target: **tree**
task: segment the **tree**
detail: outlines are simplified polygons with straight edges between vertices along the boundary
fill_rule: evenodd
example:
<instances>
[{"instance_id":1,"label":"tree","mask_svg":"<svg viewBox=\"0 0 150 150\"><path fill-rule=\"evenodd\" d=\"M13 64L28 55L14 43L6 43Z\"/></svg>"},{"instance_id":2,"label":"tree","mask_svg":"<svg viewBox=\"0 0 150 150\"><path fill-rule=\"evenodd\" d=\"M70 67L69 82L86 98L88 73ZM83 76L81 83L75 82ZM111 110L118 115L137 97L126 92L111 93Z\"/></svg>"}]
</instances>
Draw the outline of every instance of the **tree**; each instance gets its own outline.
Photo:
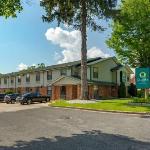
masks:
<instances>
[{"instance_id":1,"label":"tree","mask_svg":"<svg viewBox=\"0 0 150 150\"><path fill-rule=\"evenodd\" d=\"M119 16L118 19L114 20L113 25L112 24L113 31L111 36L107 42L107 43L109 47L114 49L118 55L118 56L124 63L128 63L133 67L150 67L150 16L150 1L148 0L124 0L121 6L121 11Z\"/></svg>"},{"instance_id":2,"label":"tree","mask_svg":"<svg viewBox=\"0 0 150 150\"><path fill-rule=\"evenodd\" d=\"M0 0L0 16L3 16L7 18L10 17L16 17L16 13L21 11L22 10L21 1L19 0Z\"/></svg>"},{"instance_id":3,"label":"tree","mask_svg":"<svg viewBox=\"0 0 150 150\"><path fill-rule=\"evenodd\" d=\"M137 88L136 87L132 82L129 87L128 92L132 97L136 97L137 95Z\"/></svg>"},{"instance_id":4,"label":"tree","mask_svg":"<svg viewBox=\"0 0 150 150\"><path fill-rule=\"evenodd\" d=\"M42 69L44 69L46 67L44 63L41 63L37 65L37 68Z\"/></svg>"},{"instance_id":5,"label":"tree","mask_svg":"<svg viewBox=\"0 0 150 150\"><path fill-rule=\"evenodd\" d=\"M116 1L118 0L62 0L41 0L40 5L45 8L46 13L43 17L43 21L46 22L51 22L55 20L58 22L58 27L61 23L70 25L73 27L81 31L81 38L82 42L81 49L81 99L88 99L88 93L87 72L87 27L94 31L99 30L97 31L102 31L105 29L98 23L100 18L101 19L106 19L113 15L115 11L112 9L115 5L116 7Z\"/></svg>"}]
</instances>

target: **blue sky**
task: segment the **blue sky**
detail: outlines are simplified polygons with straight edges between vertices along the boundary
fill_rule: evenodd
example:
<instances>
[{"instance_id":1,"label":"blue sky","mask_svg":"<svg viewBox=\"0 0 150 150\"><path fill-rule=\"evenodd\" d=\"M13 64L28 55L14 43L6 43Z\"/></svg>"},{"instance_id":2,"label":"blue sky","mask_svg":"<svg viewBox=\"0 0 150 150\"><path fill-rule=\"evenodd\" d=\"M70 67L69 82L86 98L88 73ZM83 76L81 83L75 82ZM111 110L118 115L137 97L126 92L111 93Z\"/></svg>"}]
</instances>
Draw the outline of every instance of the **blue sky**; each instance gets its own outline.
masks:
<instances>
[{"instance_id":1,"label":"blue sky","mask_svg":"<svg viewBox=\"0 0 150 150\"><path fill-rule=\"evenodd\" d=\"M46 23L43 23L41 17L44 12L37 2L30 5L25 4L23 12L20 13L16 19L11 19L5 20L4 18L0 18L0 73L5 73L17 71L18 65L22 63L30 67L32 64L45 63L46 65L50 65L55 64L59 62L64 62L68 60L67 58L70 53L68 47L64 46L64 42L63 38L68 37L68 39L71 34L73 36L71 28L67 33L68 28L62 27L56 29L57 25L55 22L50 24ZM104 54L112 56L115 53L106 46L105 41L112 30L108 28L105 32L101 33L94 32L88 31L88 49L92 50L90 51L89 55L98 54L100 55L104 53ZM60 33L56 36L52 35L52 30L45 36L48 29L52 29L56 35L59 30ZM102 24L107 25L106 22ZM97 52L100 50L102 52ZM76 60L77 58L79 56L76 56ZM60 39L60 42L57 41ZM64 35L64 37L61 36ZM75 38L77 37L72 37ZM67 51L67 56L66 54Z\"/></svg>"}]
</instances>

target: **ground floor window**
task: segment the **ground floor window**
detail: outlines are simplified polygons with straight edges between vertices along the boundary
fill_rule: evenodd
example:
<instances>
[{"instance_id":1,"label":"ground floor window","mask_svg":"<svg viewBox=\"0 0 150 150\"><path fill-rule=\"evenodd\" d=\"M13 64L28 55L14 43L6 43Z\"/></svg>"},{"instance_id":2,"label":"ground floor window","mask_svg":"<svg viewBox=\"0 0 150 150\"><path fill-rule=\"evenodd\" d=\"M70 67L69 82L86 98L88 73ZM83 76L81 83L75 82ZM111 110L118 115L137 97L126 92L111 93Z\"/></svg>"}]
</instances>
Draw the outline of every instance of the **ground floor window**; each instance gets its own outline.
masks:
<instances>
[{"instance_id":1,"label":"ground floor window","mask_svg":"<svg viewBox=\"0 0 150 150\"><path fill-rule=\"evenodd\" d=\"M47 91L47 95L50 96L52 95L52 87L50 86L48 86Z\"/></svg>"}]
</instances>

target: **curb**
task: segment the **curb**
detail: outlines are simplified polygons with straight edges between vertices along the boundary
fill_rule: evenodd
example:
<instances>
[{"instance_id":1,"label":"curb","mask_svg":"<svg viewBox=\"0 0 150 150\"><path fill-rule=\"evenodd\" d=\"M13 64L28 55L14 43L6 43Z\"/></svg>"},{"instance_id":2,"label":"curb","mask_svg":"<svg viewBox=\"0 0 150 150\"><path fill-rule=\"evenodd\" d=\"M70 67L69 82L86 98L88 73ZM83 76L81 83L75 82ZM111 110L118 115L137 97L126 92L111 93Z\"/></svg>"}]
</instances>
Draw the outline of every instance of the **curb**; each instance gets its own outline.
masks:
<instances>
[{"instance_id":1,"label":"curb","mask_svg":"<svg viewBox=\"0 0 150 150\"><path fill-rule=\"evenodd\" d=\"M111 113L121 114L134 115L145 115L150 116L150 112L129 112L123 111L125 112L119 111L113 111L109 110L111 111L107 110L109 111L105 110L99 110L93 109L79 108L71 107L57 106L50 106L48 107L59 108L69 109L82 110L91 111L98 112Z\"/></svg>"}]
</instances>

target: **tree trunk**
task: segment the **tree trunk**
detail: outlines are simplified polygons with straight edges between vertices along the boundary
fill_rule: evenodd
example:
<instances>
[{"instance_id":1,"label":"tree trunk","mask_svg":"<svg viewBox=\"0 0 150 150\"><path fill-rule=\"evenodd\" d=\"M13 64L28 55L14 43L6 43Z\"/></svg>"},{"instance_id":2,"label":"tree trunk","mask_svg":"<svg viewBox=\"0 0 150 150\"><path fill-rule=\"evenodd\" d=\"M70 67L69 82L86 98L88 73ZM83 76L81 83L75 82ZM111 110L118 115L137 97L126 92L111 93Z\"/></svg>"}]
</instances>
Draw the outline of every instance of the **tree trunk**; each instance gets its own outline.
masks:
<instances>
[{"instance_id":1,"label":"tree trunk","mask_svg":"<svg viewBox=\"0 0 150 150\"><path fill-rule=\"evenodd\" d=\"M86 100L88 99L88 90L87 75L87 33L86 29L87 13L86 2L85 0L81 0L81 30L80 28L81 32L82 41L81 54L81 99Z\"/></svg>"}]
</instances>

